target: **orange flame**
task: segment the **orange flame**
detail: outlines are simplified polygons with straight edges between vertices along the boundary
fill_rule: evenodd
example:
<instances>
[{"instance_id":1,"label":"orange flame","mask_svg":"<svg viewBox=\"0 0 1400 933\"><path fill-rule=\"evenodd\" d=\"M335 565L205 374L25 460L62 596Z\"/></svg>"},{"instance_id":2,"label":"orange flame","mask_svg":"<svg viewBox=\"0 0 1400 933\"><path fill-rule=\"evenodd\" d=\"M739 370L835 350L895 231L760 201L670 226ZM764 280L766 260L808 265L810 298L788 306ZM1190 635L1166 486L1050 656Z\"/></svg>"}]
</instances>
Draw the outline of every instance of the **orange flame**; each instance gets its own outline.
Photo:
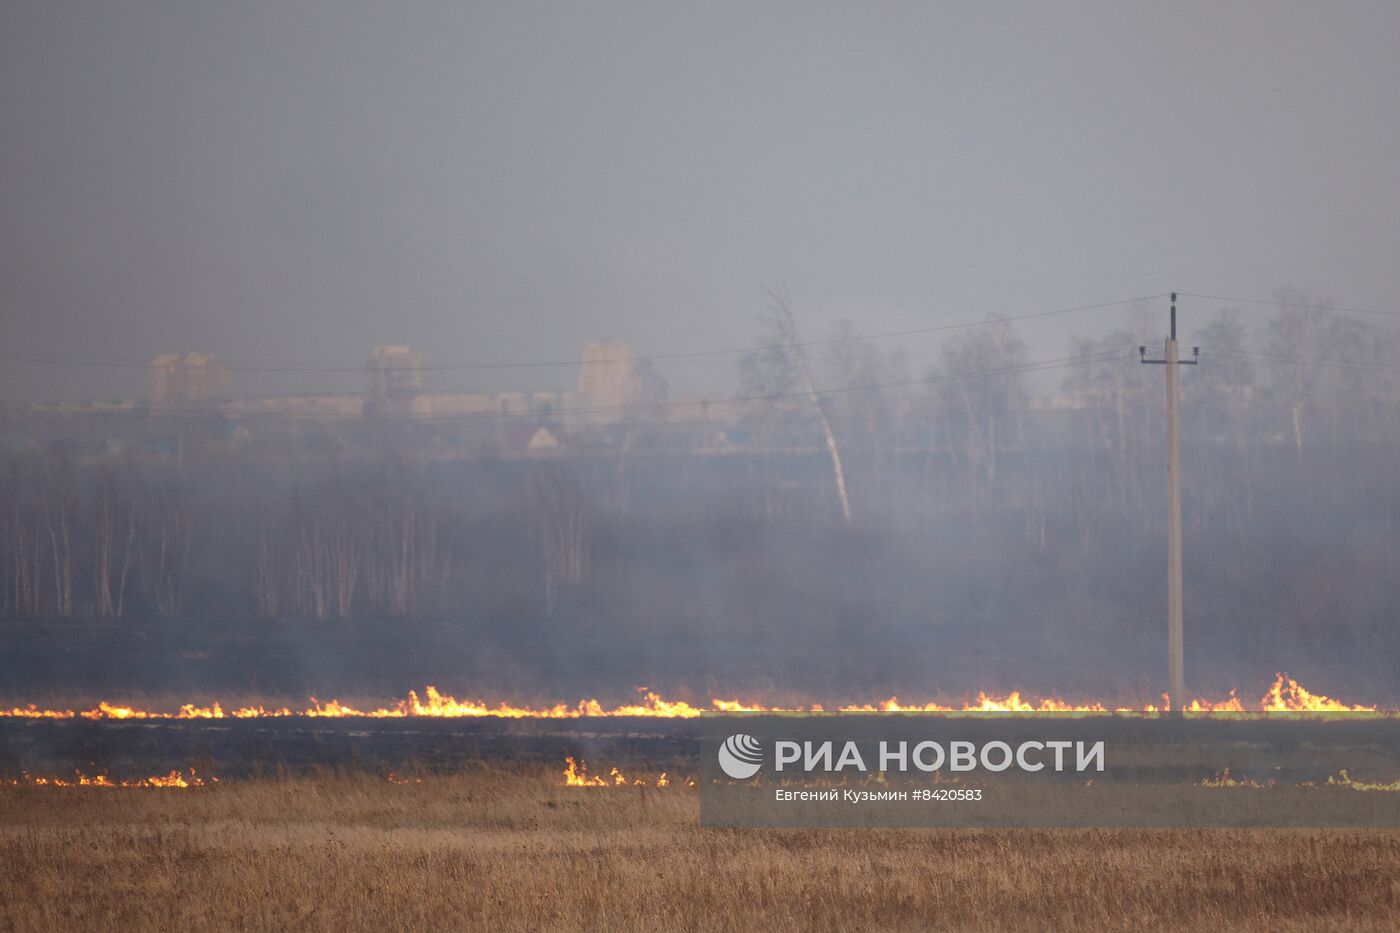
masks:
<instances>
[{"instance_id":1,"label":"orange flame","mask_svg":"<svg viewBox=\"0 0 1400 933\"><path fill-rule=\"evenodd\" d=\"M629 781L616 766L611 768L608 778L588 774L586 762L577 762L572 756L568 756L561 786L585 787L650 786L661 788L669 786L671 782L666 772L662 773L653 783L637 777Z\"/></svg>"},{"instance_id":2,"label":"orange flame","mask_svg":"<svg viewBox=\"0 0 1400 933\"><path fill-rule=\"evenodd\" d=\"M1228 787L1237 787L1260 788L1265 786L1252 779L1246 778L1233 778L1228 767L1217 775L1203 779L1201 785L1207 787L1219 788Z\"/></svg>"},{"instance_id":3,"label":"orange flame","mask_svg":"<svg viewBox=\"0 0 1400 933\"><path fill-rule=\"evenodd\" d=\"M346 717L391 718L420 717L464 718L487 717L561 719L588 717L630 717L693 718L708 713L819 712L831 711L849 713L906 712L966 713L971 712L1113 714L1158 713L1169 708L1166 703L1141 707L1107 706L1099 702L1069 701L1056 698L1028 699L1019 690L1000 696L979 692L975 700L958 705L946 705L935 702L907 704L894 697L877 704L773 706L734 699L712 698L707 705L694 706L684 701L673 701L640 687L641 702L609 707L595 699L537 707L513 705L507 702L455 698L429 685L421 698L416 691L388 706L361 709L334 699L324 703L311 696L309 706L299 710L253 706L226 707L216 702L206 706L185 703L173 712L143 709L102 701L89 710L39 708L33 704L0 709L0 717L39 719L140 720L306 717ZM1281 672L1255 706L1247 709L1232 690L1225 700L1194 699L1183 708L1188 714L1245 714L1263 712L1349 712L1391 716L1400 714L1379 711L1374 706L1352 705L1309 691Z\"/></svg>"},{"instance_id":4,"label":"orange flame","mask_svg":"<svg viewBox=\"0 0 1400 933\"><path fill-rule=\"evenodd\" d=\"M102 772L90 777L78 771L72 779L29 775L26 771L20 778L6 781L9 786L84 787L115 788L180 788L203 787L218 783L218 777L203 778L191 767L188 776L175 769L166 774L137 779L115 781Z\"/></svg>"},{"instance_id":5,"label":"orange flame","mask_svg":"<svg viewBox=\"0 0 1400 933\"><path fill-rule=\"evenodd\" d=\"M1326 783L1331 786L1343 786L1360 791L1371 791L1400 792L1400 780L1389 783L1385 783L1358 781L1352 779L1346 770L1341 770L1337 776L1330 776Z\"/></svg>"},{"instance_id":6,"label":"orange flame","mask_svg":"<svg viewBox=\"0 0 1400 933\"><path fill-rule=\"evenodd\" d=\"M1400 780L1389 783L1371 782L1354 780L1344 768L1337 775L1329 776L1323 786L1310 781L1299 782L1298 787L1345 787L1353 790L1364 791L1400 792ZM1273 778L1263 783L1247 777L1233 778L1228 767L1218 774L1200 781L1202 786L1217 788L1261 788L1279 786Z\"/></svg>"},{"instance_id":7,"label":"orange flame","mask_svg":"<svg viewBox=\"0 0 1400 933\"><path fill-rule=\"evenodd\" d=\"M578 765L573 757L569 755L566 759L566 768L563 774L564 780L564 786L607 786L607 782L600 777L588 777L586 764Z\"/></svg>"}]
</instances>

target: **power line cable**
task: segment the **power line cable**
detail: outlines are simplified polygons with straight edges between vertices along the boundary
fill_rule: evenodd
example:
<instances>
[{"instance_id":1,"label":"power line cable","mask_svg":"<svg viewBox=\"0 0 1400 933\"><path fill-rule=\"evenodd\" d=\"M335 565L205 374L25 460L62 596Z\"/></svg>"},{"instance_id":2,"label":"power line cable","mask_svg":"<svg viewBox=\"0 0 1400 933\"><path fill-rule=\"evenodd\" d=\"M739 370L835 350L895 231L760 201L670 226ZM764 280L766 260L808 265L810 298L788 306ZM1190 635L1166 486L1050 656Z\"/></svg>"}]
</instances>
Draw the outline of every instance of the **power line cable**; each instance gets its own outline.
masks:
<instances>
[{"instance_id":1,"label":"power line cable","mask_svg":"<svg viewBox=\"0 0 1400 933\"><path fill-rule=\"evenodd\" d=\"M1394 310L1310 304L1275 300L1257 299L1179 292L1179 296L1207 300L1214 300L1235 303L1252 304L1330 312L1343 312L1400 317L1400 310Z\"/></svg>"},{"instance_id":2,"label":"power line cable","mask_svg":"<svg viewBox=\"0 0 1400 933\"><path fill-rule=\"evenodd\" d=\"M887 382L838 387L711 399L679 400L611 406L591 406L552 410L549 417L560 418L594 414L612 414L689 406L789 400L794 399L906 387L938 384L965 379L1043 371L1124 357L1136 347L1127 347L985 369ZM0 409L41 414L168 418L224 418L232 420L322 421L333 422L398 421L423 423L488 420L507 418L540 418L540 412L474 412L436 415L390 414L356 414L257 412L240 412L223 410L154 409L144 408L97 410L36 409L26 403L3 402Z\"/></svg>"},{"instance_id":3,"label":"power line cable","mask_svg":"<svg viewBox=\"0 0 1400 933\"><path fill-rule=\"evenodd\" d=\"M1258 351L1210 349L1210 353L1264 362L1273 362L1346 367L1371 370L1400 372L1400 365L1376 361L1353 360L1319 357L1308 357L1269 353Z\"/></svg>"}]
</instances>

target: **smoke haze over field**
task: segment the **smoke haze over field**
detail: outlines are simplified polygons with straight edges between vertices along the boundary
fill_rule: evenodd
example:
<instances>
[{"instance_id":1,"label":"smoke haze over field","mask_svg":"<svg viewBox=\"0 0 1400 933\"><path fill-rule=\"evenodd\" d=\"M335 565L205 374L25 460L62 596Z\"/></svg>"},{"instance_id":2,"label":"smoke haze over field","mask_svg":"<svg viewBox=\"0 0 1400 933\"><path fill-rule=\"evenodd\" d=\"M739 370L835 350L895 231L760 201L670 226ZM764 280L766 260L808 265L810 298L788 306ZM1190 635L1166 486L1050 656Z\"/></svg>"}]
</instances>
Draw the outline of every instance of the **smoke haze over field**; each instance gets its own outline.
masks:
<instances>
[{"instance_id":1,"label":"smoke haze over field","mask_svg":"<svg viewBox=\"0 0 1400 933\"><path fill-rule=\"evenodd\" d=\"M1155 702L1162 687L1166 587L1162 368L1137 365L1137 347L1161 351L1169 292L1181 291L1182 343L1204 353L1182 376L1187 675L1192 691L1255 696L1279 669L1352 699L1394 703L1400 612L1392 571L1400 560L1400 172L1400 11L1392 4L833 4L133 3L8 2L0 17L0 694L83 689L402 695L409 687L623 700L640 684L700 698L712 691L818 700L1016 689Z\"/></svg>"},{"instance_id":2,"label":"smoke haze over field","mask_svg":"<svg viewBox=\"0 0 1400 933\"><path fill-rule=\"evenodd\" d=\"M1049 407L1029 401L1026 346L1003 322L958 331L926 374L900 379L901 360L854 336L804 352L788 341L780 305L773 311L765 349L742 358L742 390L751 398L726 419L667 420L646 407L579 424L546 412L438 419L386 414L335 419L140 411L7 411L0 441L0 667L13 700L48 690L387 697L430 682L457 693L625 701L640 684L699 701L710 695L826 702L899 696L943 699L1017 689L1111 703L1156 701L1162 682L1165 532L1161 368L1138 365L1134 349L1161 325L1161 302L1124 313L1133 327L1076 343L1073 363L1054 369L1059 395ZM1400 335L1393 321L1288 305L1262 311L1259 339L1246 339L1239 312L1215 312L1199 327L1208 349L1183 380L1187 672L1195 695L1253 697L1279 669L1353 702L1394 704L1400 609L1390 571L1400 556L1400 490L1392 464L1400 443ZM797 389L807 379L842 390L814 398Z\"/></svg>"},{"instance_id":3,"label":"smoke haze over field","mask_svg":"<svg viewBox=\"0 0 1400 933\"><path fill-rule=\"evenodd\" d=\"M291 927L589 928L922 929L1390 929L1400 900L1400 378L1400 0L0 0L0 863L0 929Z\"/></svg>"},{"instance_id":4,"label":"smoke haze over field","mask_svg":"<svg viewBox=\"0 0 1400 933\"><path fill-rule=\"evenodd\" d=\"M156 352L206 350L232 361L360 361L381 342L430 348L434 363L575 359L583 340L610 333L649 353L745 345L766 282L787 281L810 334L848 318L867 334L1178 289L1259 297L1290 281L1348 304L1394 306L1400 289L1395 217L1400 216L1400 123L1393 118L1400 16L1393 4L953 4L809 5L755 4L141 3L12 2L0 12L0 337L6 353L144 361ZM0 395L9 400L142 396L140 370L3 363ZM569 369L435 374L436 389L568 388L577 373ZM240 391L359 391L362 377L355 372L245 376ZM712 360L668 365L663 373L680 392L718 394L732 388L733 366ZM1078 333L1105 333L1121 320L1110 310L1074 320ZM1048 324L1025 331L1032 346L1062 349L1063 332Z\"/></svg>"}]
</instances>

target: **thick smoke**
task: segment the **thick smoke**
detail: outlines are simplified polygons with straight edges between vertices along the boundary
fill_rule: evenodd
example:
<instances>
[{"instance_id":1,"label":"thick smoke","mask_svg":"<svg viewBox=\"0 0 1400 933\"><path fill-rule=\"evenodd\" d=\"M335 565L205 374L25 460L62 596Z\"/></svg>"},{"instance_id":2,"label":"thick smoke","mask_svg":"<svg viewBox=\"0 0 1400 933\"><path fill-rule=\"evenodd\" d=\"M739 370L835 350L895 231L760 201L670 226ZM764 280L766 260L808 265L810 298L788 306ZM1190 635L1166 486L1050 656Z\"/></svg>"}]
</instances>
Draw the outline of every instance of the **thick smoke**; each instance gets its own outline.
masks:
<instances>
[{"instance_id":1,"label":"thick smoke","mask_svg":"<svg viewBox=\"0 0 1400 933\"><path fill-rule=\"evenodd\" d=\"M434 420L237 418L133 412L104 415L9 410L0 480L0 629L7 694L103 691L387 695L431 681L447 689L527 697L626 696L643 684L680 696L739 693L771 699L921 698L1011 688L1084 697L1155 701L1164 685L1165 552L1161 369L1137 364L1137 345L1160 351L1160 307L1122 317L1132 325L1078 345L1045 373L1008 323L951 332L933 359L908 356L847 326L799 353L771 327L739 367L737 422L665 417L666 409L636 409L606 423L565 428L557 411L525 421L550 426L559 446L531 452L513 444L522 420L508 416ZM1357 315L1288 306L1220 312L1184 336L1201 347L1201 365L1183 373L1187 684L1194 692L1255 691L1281 669L1358 700L1387 701L1400 648L1390 571L1400 560L1400 502L1397 337L1388 323ZM836 490L833 443L840 456L850 515L847 522Z\"/></svg>"}]
</instances>

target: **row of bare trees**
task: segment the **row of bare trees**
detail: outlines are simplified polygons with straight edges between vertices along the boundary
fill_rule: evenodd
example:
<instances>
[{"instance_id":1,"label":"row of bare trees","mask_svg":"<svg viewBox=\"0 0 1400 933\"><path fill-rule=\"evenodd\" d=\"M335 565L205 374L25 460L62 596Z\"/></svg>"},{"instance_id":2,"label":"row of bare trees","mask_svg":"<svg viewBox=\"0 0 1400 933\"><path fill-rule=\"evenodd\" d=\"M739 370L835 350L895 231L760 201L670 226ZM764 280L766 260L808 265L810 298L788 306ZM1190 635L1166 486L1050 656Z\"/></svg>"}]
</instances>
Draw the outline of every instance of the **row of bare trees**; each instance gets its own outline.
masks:
<instances>
[{"instance_id":1,"label":"row of bare trees","mask_svg":"<svg viewBox=\"0 0 1400 933\"><path fill-rule=\"evenodd\" d=\"M0 484L0 500L3 504L3 534L0 539L0 615L35 617L120 619L127 613L134 590L139 590L147 611L160 616L178 616L182 610L182 583L191 543L191 513L166 471L141 472L104 466L87 472L63 457L9 463Z\"/></svg>"},{"instance_id":2,"label":"row of bare trees","mask_svg":"<svg viewBox=\"0 0 1400 933\"><path fill-rule=\"evenodd\" d=\"M792 309L780 293L762 322L763 346L740 361L740 376L752 428L764 450L800 446L828 452L830 500L847 524L874 509L876 521L916 505L909 486L887 471L898 460L907 479L916 454L925 486L983 510L1023 500L1031 471L1049 464L1052 449L1079 451L1081 470L1092 470L1092 496L1128 513L1153 500L1159 489L1163 400L1160 370L1136 365L1137 346L1160 347L1163 322L1160 308L1132 307L1121 313L1121 323L1098 338L1076 340L1068 355L1048 354L1038 360L1010 325L1002 321L956 331L943 341L939 360L920 381L909 379L910 357L841 325L825 340L803 342ZM1389 322L1336 311L1306 294L1288 290L1275 311L1248 318L1238 309L1214 312L1185 336L1202 347L1204 364L1183 378L1185 443L1210 450L1210 459L1229 454L1244 474L1205 470L1204 487L1237 511L1254 496L1260 473L1287 469L1288 479L1317 489L1343 473L1369 472L1368 483L1384 476L1386 458L1400 452L1400 331ZM1054 397L1052 405L1032 409L1033 395ZM1013 475L1004 472L1008 457L1022 466ZM812 346L821 345L821 366L813 361ZM884 493L898 488L897 502Z\"/></svg>"},{"instance_id":3,"label":"row of bare trees","mask_svg":"<svg viewBox=\"0 0 1400 933\"><path fill-rule=\"evenodd\" d=\"M326 464L283 483L277 475L280 464L260 464L265 492L251 496L165 463L86 464L69 456L51 455L13 457L4 467L0 496L0 618L119 620L131 616L163 618L254 615L267 619L346 620L358 617L404 618L448 612L462 591L448 592L455 574L467 579L474 554L492 543L461 523L451 493L434 492L425 470L394 461ZM592 529L586 496L574 473L560 464L542 463L513 478L509 497L501 504L532 557L529 570L546 615L553 615L560 597L583 583L588 571Z\"/></svg>"},{"instance_id":4,"label":"row of bare trees","mask_svg":"<svg viewBox=\"0 0 1400 933\"><path fill-rule=\"evenodd\" d=\"M259 614L267 618L349 619L366 612L397 619L430 609L451 568L439 553L436 504L429 504L421 487L401 467L351 475L341 470L297 483L282 502L264 503L257 523L253 580L254 599Z\"/></svg>"},{"instance_id":5,"label":"row of bare trees","mask_svg":"<svg viewBox=\"0 0 1400 933\"><path fill-rule=\"evenodd\" d=\"M742 438L722 456L668 447L661 425L628 422L616 446L570 444L549 458L433 460L408 447L378 456L352 446L273 444L166 458L136 454L96 459L34 447L4 455L0 479L0 619L454 620L511 655L577 630L604 654L637 645L753 631L790 646L846 632L861 652L880 631L905 640L967 624L986 649L1009 650L1026 616L1081 650L1129 642L1160 574L1162 371L1137 364L1135 346L1160 340L1160 313L1129 310L1108 334L1041 357L1006 323L950 332L924 360L842 327L825 340L804 340L788 307L740 372L749 408ZM1359 570L1400 557L1400 347L1386 322L1290 307L1269 315L1215 314L1184 336L1202 347L1202 365L1183 374L1189 621L1208 604L1246 640L1329 644L1370 635L1400 611L1381 576ZM1043 357L1061 358L1059 370L1037 371Z\"/></svg>"}]
</instances>

